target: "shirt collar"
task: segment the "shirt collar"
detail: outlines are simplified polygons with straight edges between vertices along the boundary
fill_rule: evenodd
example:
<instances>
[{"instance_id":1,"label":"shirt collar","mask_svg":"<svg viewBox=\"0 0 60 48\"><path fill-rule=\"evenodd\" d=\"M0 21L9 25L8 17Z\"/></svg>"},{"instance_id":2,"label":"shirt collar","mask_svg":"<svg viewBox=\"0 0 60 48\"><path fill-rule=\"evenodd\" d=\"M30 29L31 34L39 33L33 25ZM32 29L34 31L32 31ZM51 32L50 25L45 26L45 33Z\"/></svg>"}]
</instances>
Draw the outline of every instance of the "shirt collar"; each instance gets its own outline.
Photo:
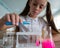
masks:
<instances>
[{"instance_id":1,"label":"shirt collar","mask_svg":"<svg viewBox=\"0 0 60 48\"><path fill-rule=\"evenodd\" d=\"M27 15L27 19L35 21L38 21L38 17L34 18L34 19Z\"/></svg>"}]
</instances>

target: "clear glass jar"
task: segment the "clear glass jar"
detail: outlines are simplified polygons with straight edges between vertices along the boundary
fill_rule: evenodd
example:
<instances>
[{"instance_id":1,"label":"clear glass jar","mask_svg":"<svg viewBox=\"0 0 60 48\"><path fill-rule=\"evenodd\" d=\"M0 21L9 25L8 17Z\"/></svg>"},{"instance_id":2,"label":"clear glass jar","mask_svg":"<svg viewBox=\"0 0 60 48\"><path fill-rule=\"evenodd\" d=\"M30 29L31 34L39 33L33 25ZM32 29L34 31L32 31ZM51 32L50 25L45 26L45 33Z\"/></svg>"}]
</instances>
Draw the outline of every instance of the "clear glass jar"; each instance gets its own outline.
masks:
<instances>
[{"instance_id":1,"label":"clear glass jar","mask_svg":"<svg viewBox=\"0 0 60 48\"><path fill-rule=\"evenodd\" d=\"M3 48L3 31L0 31L0 48Z\"/></svg>"},{"instance_id":2,"label":"clear glass jar","mask_svg":"<svg viewBox=\"0 0 60 48\"><path fill-rule=\"evenodd\" d=\"M55 46L54 42L52 38L52 34L51 27L49 26L45 26L42 31L42 40L43 38L42 43L42 48L55 48Z\"/></svg>"},{"instance_id":3,"label":"clear glass jar","mask_svg":"<svg viewBox=\"0 0 60 48\"><path fill-rule=\"evenodd\" d=\"M14 40L15 42L14 37L14 32L5 32L3 36L3 47L6 48L13 48L14 46Z\"/></svg>"}]
</instances>

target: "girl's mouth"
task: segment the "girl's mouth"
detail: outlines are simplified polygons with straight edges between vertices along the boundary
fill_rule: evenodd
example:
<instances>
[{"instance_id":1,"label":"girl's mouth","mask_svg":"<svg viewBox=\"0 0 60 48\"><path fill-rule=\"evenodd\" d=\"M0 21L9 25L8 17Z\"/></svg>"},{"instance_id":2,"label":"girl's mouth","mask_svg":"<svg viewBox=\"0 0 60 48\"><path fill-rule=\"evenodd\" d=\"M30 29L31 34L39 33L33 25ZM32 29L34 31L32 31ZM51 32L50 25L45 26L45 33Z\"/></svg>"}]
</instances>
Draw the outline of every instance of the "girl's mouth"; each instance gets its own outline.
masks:
<instances>
[{"instance_id":1,"label":"girl's mouth","mask_svg":"<svg viewBox=\"0 0 60 48\"><path fill-rule=\"evenodd\" d=\"M33 11L34 14L38 14L38 11Z\"/></svg>"}]
</instances>

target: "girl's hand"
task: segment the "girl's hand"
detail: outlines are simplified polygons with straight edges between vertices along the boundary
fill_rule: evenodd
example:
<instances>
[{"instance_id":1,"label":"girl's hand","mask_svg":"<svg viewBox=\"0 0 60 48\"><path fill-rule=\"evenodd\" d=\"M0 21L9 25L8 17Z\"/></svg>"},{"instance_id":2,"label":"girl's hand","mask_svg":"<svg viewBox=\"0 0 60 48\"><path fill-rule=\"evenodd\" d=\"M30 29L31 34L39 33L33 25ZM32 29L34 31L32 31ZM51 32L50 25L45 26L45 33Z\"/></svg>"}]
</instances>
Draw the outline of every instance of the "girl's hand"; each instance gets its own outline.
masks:
<instances>
[{"instance_id":1,"label":"girl's hand","mask_svg":"<svg viewBox=\"0 0 60 48\"><path fill-rule=\"evenodd\" d=\"M13 25L18 25L19 23L20 21L21 23L21 20L19 16L20 15L18 15L14 13L10 14L7 14L1 19L3 23L4 23L8 21L8 22L12 22Z\"/></svg>"},{"instance_id":2,"label":"girl's hand","mask_svg":"<svg viewBox=\"0 0 60 48\"><path fill-rule=\"evenodd\" d=\"M21 22L21 20L19 16L20 15L18 15L14 13L10 13L12 14L7 14L3 17L0 19L0 30L4 30L8 28L10 28L14 26L18 26L19 22ZM5 23L8 22L12 22L12 26L7 26Z\"/></svg>"}]
</instances>

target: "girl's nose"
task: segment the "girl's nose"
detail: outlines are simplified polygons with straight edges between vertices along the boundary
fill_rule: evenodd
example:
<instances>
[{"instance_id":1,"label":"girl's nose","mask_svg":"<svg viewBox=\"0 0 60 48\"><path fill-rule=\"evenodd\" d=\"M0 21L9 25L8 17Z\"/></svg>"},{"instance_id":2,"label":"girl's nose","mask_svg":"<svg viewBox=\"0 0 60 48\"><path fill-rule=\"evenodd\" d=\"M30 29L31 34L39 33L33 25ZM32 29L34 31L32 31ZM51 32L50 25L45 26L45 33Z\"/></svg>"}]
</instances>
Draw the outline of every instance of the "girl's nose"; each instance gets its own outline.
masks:
<instances>
[{"instance_id":1,"label":"girl's nose","mask_svg":"<svg viewBox=\"0 0 60 48\"><path fill-rule=\"evenodd\" d=\"M39 6L40 5L36 6L36 10L39 10Z\"/></svg>"}]
</instances>

